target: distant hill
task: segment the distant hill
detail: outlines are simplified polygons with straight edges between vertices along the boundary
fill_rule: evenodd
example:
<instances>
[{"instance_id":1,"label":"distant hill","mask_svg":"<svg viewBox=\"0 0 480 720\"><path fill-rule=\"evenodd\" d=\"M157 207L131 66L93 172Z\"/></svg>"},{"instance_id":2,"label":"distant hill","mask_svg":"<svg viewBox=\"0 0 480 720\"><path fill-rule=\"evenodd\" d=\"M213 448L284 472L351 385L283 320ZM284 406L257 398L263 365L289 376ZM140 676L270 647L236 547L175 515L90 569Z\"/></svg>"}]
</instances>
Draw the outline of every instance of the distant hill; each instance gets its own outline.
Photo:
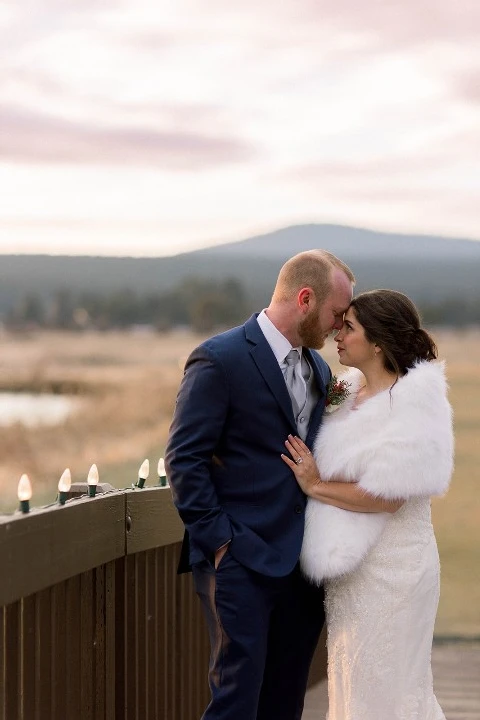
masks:
<instances>
[{"instance_id":1,"label":"distant hill","mask_svg":"<svg viewBox=\"0 0 480 720\"><path fill-rule=\"evenodd\" d=\"M272 259L285 258L302 250L308 250L321 247L351 261L355 259L372 259L379 260L400 259L409 260L418 258L427 259L478 259L480 254L480 242L468 239L455 239L433 236L384 233L357 228L324 224L308 224L288 227L269 233L207 249L196 251L197 254L214 256L218 253L237 257L254 255Z\"/></svg>"},{"instance_id":2,"label":"distant hill","mask_svg":"<svg viewBox=\"0 0 480 720\"><path fill-rule=\"evenodd\" d=\"M471 240L381 233L361 229L330 225L300 225L240 241L165 258L147 258L31 255L0 255L0 313L5 313L28 293L44 299L65 288L75 295L85 291L104 294L128 288L139 294L158 293L176 286L183 278L191 276L209 279L239 278L248 291L253 307L263 306L269 299L279 268L288 257L300 251L317 247L328 249L350 264L357 277L357 290L378 287L389 287L404 291L417 301L436 302L452 298L473 300L480 297L480 242Z\"/></svg>"}]
</instances>

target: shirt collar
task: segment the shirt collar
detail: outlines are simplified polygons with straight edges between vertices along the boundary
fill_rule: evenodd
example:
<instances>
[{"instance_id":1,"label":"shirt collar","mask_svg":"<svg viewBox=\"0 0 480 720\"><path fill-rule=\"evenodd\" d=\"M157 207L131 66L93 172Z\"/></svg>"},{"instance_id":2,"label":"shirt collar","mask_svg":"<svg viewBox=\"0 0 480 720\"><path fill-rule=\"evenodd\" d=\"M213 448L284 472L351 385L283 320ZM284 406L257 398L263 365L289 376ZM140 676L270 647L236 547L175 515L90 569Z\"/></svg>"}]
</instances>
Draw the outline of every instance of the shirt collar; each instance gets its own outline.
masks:
<instances>
[{"instance_id":1,"label":"shirt collar","mask_svg":"<svg viewBox=\"0 0 480 720\"><path fill-rule=\"evenodd\" d=\"M292 348L291 344L287 339L276 327L268 317L264 308L257 318L257 321L279 364L281 366L285 365L285 358ZM302 345L293 349L298 350L301 359L302 355Z\"/></svg>"}]
</instances>

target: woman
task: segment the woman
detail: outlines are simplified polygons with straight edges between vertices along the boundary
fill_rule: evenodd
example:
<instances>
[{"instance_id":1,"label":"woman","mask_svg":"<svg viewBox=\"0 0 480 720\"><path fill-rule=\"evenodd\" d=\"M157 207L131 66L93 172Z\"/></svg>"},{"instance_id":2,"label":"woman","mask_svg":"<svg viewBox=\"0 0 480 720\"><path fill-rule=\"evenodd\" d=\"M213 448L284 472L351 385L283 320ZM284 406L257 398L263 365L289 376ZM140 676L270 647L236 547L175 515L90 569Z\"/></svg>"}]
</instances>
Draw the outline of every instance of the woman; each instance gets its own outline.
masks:
<instances>
[{"instance_id":1,"label":"woman","mask_svg":"<svg viewBox=\"0 0 480 720\"><path fill-rule=\"evenodd\" d=\"M308 498L301 562L304 572L315 583L325 582L328 632L328 656L329 720L445 720L433 692L430 654L439 593L439 560L430 514L430 496L446 492L453 466L452 421L443 364L432 362L437 356L436 345L421 325L415 306L404 294L386 289L363 293L353 300L336 339L341 364L351 368L344 376L349 394L331 415L327 415L314 446L313 457L299 438L290 437L285 444L292 458L282 455Z\"/></svg>"}]
</instances>

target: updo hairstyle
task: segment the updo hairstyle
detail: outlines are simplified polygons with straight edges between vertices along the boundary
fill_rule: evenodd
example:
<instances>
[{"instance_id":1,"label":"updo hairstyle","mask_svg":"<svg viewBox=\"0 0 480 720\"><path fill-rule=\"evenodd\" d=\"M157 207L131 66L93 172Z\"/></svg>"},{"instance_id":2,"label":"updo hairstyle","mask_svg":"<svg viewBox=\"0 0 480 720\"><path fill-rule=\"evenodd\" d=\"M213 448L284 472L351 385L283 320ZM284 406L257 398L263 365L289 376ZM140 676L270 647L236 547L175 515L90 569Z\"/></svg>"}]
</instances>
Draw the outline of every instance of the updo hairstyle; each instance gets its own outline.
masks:
<instances>
[{"instance_id":1,"label":"updo hairstyle","mask_svg":"<svg viewBox=\"0 0 480 720\"><path fill-rule=\"evenodd\" d=\"M351 305L354 309L358 321L363 327L367 340L380 347L384 355L385 368L401 377L418 362L423 360L428 361L436 359L438 355L436 344L426 330L422 328L419 314L414 304L407 296L400 292L386 289L379 289L361 293L353 299Z\"/></svg>"}]
</instances>

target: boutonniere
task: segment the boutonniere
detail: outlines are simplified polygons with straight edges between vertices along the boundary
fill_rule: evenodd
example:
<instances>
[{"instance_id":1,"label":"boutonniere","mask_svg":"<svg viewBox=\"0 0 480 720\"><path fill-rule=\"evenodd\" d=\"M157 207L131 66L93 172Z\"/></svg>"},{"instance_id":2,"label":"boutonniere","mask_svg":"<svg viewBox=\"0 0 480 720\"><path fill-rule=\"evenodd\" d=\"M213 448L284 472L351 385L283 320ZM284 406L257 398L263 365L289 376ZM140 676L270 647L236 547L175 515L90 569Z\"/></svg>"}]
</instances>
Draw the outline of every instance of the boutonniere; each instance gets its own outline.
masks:
<instances>
[{"instance_id":1,"label":"boutonniere","mask_svg":"<svg viewBox=\"0 0 480 720\"><path fill-rule=\"evenodd\" d=\"M330 413L337 409L350 394L350 389L351 384L345 380L338 380L337 376L333 375L327 389L327 394L325 406L325 412Z\"/></svg>"}]
</instances>

